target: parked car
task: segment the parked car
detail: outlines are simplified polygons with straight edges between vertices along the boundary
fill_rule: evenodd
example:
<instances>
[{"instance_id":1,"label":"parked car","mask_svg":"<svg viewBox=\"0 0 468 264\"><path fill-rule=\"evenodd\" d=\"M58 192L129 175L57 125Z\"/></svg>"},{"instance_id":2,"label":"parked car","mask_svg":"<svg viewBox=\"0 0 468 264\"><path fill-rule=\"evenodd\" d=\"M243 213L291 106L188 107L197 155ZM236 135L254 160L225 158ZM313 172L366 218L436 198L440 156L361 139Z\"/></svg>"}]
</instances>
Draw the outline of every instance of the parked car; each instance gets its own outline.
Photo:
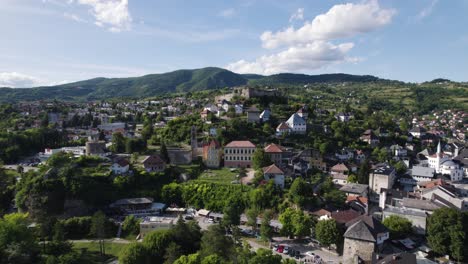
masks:
<instances>
[{"instance_id":1,"label":"parked car","mask_svg":"<svg viewBox=\"0 0 468 264\"><path fill-rule=\"evenodd\" d=\"M305 255L311 257L315 257L315 253L311 252L313 251L309 251L305 253Z\"/></svg>"},{"instance_id":2,"label":"parked car","mask_svg":"<svg viewBox=\"0 0 468 264\"><path fill-rule=\"evenodd\" d=\"M297 259L300 259L301 258L301 254L300 251L296 251L295 254L295 256L293 256Z\"/></svg>"},{"instance_id":3,"label":"parked car","mask_svg":"<svg viewBox=\"0 0 468 264\"><path fill-rule=\"evenodd\" d=\"M278 244L274 244L272 249L274 250L272 251L277 251L278 248Z\"/></svg>"},{"instance_id":4,"label":"parked car","mask_svg":"<svg viewBox=\"0 0 468 264\"><path fill-rule=\"evenodd\" d=\"M187 220L192 220L195 218L191 215L185 215L184 219Z\"/></svg>"},{"instance_id":5,"label":"parked car","mask_svg":"<svg viewBox=\"0 0 468 264\"><path fill-rule=\"evenodd\" d=\"M208 218L208 223L215 223L215 221L214 220L210 218L209 220Z\"/></svg>"},{"instance_id":6,"label":"parked car","mask_svg":"<svg viewBox=\"0 0 468 264\"><path fill-rule=\"evenodd\" d=\"M282 253L288 255L290 249L289 246L285 246Z\"/></svg>"},{"instance_id":7,"label":"parked car","mask_svg":"<svg viewBox=\"0 0 468 264\"><path fill-rule=\"evenodd\" d=\"M283 245L279 245L277 251L277 252L282 253L283 253L284 249L284 246Z\"/></svg>"}]
</instances>

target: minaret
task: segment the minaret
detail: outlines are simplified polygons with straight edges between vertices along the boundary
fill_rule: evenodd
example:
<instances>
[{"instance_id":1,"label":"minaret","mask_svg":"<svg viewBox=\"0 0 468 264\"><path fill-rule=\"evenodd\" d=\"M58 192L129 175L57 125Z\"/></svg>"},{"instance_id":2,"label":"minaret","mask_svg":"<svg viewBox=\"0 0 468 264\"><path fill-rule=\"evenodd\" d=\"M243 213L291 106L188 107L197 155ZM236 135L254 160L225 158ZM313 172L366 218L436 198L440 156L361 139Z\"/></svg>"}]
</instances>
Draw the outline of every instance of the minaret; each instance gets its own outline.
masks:
<instances>
[{"instance_id":1,"label":"minaret","mask_svg":"<svg viewBox=\"0 0 468 264\"><path fill-rule=\"evenodd\" d=\"M191 144L192 156L192 160L195 160L197 156L198 147L197 136L197 131L195 126L192 126L191 131Z\"/></svg>"},{"instance_id":2,"label":"minaret","mask_svg":"<svg viewBox=\"0 0 468 264\"><path fill-rule=\"evenodd\" d=\"M441 148L441 144L440 139L437 147L436 160L436 168L435 168L437 173L441 172L440 171L441 159L442 153Z\"/></svg>"}]
</instances>

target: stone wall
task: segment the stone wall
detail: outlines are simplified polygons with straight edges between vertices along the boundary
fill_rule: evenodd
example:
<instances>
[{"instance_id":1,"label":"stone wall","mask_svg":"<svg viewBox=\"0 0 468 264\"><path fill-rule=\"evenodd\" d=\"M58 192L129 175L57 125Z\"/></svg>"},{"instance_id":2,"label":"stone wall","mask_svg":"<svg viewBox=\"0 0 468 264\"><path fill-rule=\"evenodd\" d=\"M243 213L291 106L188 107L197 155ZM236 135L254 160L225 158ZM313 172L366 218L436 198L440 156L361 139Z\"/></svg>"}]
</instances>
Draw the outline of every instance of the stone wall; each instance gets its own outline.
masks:
<instances>
[{"instance_id":1,"label":"stone wall","mask_svg":"<svg viewBox=\"0 0 468 264\"><path fill-rule=\"evenodd\" d=\"M343 263L346 264L354 264L356 259L353 257L357 254L361 259L366 260L371 260L372 258L372 254L374 251L374 243L370 242L353 239L345 238L343 252Z\"/></svg>"}]
</instances>

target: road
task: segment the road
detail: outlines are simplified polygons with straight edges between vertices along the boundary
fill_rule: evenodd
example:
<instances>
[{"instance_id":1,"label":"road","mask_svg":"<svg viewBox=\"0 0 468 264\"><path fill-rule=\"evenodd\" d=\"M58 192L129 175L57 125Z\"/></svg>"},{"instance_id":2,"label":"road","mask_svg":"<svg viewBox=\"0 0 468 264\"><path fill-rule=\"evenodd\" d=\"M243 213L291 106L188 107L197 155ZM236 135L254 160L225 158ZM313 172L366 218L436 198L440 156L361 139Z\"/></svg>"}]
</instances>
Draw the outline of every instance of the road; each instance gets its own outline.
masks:
<instances>
[{"instance_id":1,"label":"road","mask_svg":"<svg viewBox=\"0 0 468 264\"><path fill-rule=\"evenodd\" d=\"M33 171L38 171L39 169L40 168L29 166L23 166L24 172L27 172L32 170ZM18 165L4 165L3 168L6 169L13 170L17 171Z\"/></svg>"}]
</instances>

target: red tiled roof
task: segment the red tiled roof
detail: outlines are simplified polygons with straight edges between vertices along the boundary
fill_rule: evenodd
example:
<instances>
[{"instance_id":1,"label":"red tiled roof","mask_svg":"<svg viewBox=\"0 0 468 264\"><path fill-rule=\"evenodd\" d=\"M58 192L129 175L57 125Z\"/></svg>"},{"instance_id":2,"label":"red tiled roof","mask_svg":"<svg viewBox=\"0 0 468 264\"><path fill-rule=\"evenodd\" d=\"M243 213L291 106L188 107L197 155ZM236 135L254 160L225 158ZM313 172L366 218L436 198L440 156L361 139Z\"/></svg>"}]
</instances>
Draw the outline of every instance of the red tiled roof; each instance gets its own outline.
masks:
<instances>
[{"instance_id":1,"label":"red tiled roof","mask_svg":"<svg viewBox=\"0 0 468 264\"><path fill-rule=\"evenodd\" d=\"M267 167L264 167L263 170L264 173L273 174L283 174L285 173L274 164Z\"/></svg>"},{"instance_id":2,"label":"red tiled roof","mask_svg":"<svg viewBox=\"0 0 468 264\"><path fill-rule=\"evenodd\" d=\"M331 168L331 171L341 172L348 171L349 171L349 170L346 165L342 164L344 163L340 163L335 165Z\"/></svg>"},{"instance_id":3,"label":"red tiled roof","mask_svg":"<svg viewBox=\"0 0 468 264\"><path fill-rule=\"evenodd\" d=\"M280 123L276 129L279 130L285 130L290 129L288 125L284 122Z\"/></svg>"},{"instance_id":4,"label":"red tiled roof","mask_svg":"<svg viewBox=\"0 0 468 264\"><path fill-rule=\"evenodd\" d=\"M282 147L277 145L273 143L271 144L270 144L264 148L264 151L267 153L282 153L283 151Z\"/></svg>"},{"instance_id":5,"label":"red tiled roof","mask_svg":"<svg viewBox=\"0 0 468 264\"><path fill-rule=\"evenodd\" d=\"M229 143L224 147L228 147L247 148L255 148L255 146L252 142L248 141L233 141Z\"/></svg>"},{"instance_id":6,"label":"red tiled roof","mask_svg":"<svg viewBox=\"0 0 468 264\"><path fill-rule=\"evenodd\" d=\"M360 196L349 195L348 197L347 195L347 199L346 202L357 201L363 204L368 204L368 198Z\"/></svg>"},{"instance_id":7,"label":"red tiled roof","mask_svg":"<svg viewBox=\"0 0 468 264\"><path fill-rule=\"evenodd\" d=\"M360 216L360 215L361 214L356 211L349 209L351 210L340 211L332 212L331 216L336 222L341 223L343 224L355 219Z\"/></svg>"}]
</instances>

